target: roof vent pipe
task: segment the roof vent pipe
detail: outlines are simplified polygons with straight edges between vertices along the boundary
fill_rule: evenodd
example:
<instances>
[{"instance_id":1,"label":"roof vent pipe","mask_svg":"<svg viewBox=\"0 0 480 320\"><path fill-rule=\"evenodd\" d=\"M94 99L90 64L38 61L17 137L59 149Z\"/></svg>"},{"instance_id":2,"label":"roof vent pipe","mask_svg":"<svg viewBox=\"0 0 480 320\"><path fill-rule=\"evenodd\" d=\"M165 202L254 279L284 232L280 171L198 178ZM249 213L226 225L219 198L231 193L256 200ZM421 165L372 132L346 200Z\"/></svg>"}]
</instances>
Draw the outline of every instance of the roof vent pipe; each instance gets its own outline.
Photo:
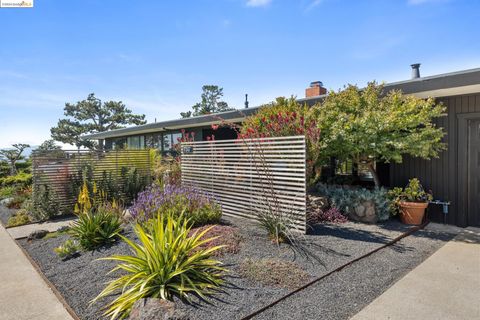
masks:
<instances>
[{"instance_id":1,"label":"roof vent pipe","mask_svg":"<svg viewBox=\"0 0 480 320\"><path fill-rule=\"evenodd\" d=\"M412 79L415 79L420 78L420 63L414 63L416 64L411 64L412 71L411 76Z\"/></svg>"}]
</instances>

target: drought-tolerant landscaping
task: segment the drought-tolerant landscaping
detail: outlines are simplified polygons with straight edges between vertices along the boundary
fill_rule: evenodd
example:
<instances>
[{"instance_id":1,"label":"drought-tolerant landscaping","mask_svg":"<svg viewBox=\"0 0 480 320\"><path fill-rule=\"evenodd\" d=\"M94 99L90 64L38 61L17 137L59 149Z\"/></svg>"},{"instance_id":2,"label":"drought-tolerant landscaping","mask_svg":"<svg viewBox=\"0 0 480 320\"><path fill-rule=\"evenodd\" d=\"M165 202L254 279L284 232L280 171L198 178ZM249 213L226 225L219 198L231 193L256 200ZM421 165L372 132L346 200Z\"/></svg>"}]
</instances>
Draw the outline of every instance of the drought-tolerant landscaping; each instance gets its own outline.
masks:
<instances>
[{"instance_id":1,"label":"drought-tolerant landscaping","mask_svg":"<svg viewBox=\"0 0 480 320\"><path fill-rule=\"evenodd\" d=\"M279 308L296 309L285 297L297 289L303 294L319 286L328 286L328 294L321 301L326 308L336 303L335 297L343 294L343 286L329 282L335 271L357 270L345 276L370 282L371 270L355 269L357 260L374 259L372 266L383 260L382 251L394 249L397 253L413 252L414 260L406 264L390 278L383 278L385 265L378 265L380 280L375 291L368 284L365 298L344 306L339 314L347 317L373 299L403 273L429 255L447 239L419 231L417 227L401 223L396 216L408 214L402 207L407 200L425 205L431 197L415 178L404 190L382 188L373 163L376 159L399 161L399 154L418 152L407 147L401 150L371 149L360 150L355 146L377 142L358 140L349 130L333 133L337 128L330 118L344 111L339 107L347 100L355 101L372 100L378 105L403 109L402 117L416 126L412 105L416 103L431 111L424 114L424 122L437 117L442 109L430 101L417 100L393 93L382 97L382 87L371 83L365 93L353 86L332 95L325 103L332 113L326 112L321 105L310 108L301 105L294 99L279 99L248 118L242 128L223 120L221 126L233 129L239 138L227 142L217 141L213 133L206 142L194 142L194 133L182 131L172 155L162 154L156 150L87 150L67 151L49 146L50 150L36 151L26 163L33 163L33 181L10 183L1 190L10 199L0 209L2 219L10 226L37 221L46 221L72 214L76 217L67 227L53 232L40 231L18 241L74 311L81 319L124 318L141 319L141 314L152 312L173 313L181 319L242 319L280 299L284 299L267 310L271 313ZM366 165L372 181L360 181L359 176L337 174L327 163L332 156L342 160L338 167ZM365 122L358 123L357 130L374 131L379 129L364 124L373 123L378 111L373 109L363 115ZM439 139L443 132L428 127L404 133L406 138L424 134ZM444 145L436 139L424 145L424 157L434 156ZM353 113L358 114L368 107L362 102L352 105ZM418 241L397 241L413 232ZM335 140L335 134L352 139L348 144ZM301 303L321 306L313 296ZM306 288L301 288L315 279L319 281ZM219 130L220 125L211 125L212 132ZM417 226L424 221L422 212ZM300 319L296 314L288 317Z\"/></svg>"},{"instance_id":2,"label":"drought-tolerant landscaping","mask_svg":"<svg viewBox=\"0 0 480 320\"><path fill-rule=\"evenodd\" d=\"M287 244L276 245L269 240L265 232L254 223L239 219L225 219L221 222L229 227L239 241L230 249L215 257L222 262L229 271L225 278L226 282L222 289L226 292L220 292L212 296L207 303L201 303L197 306L179 305L181 309L186 311L193 319L238 319L273 301L312 279L322 275L388 242L409 228L394 220L382 225L369 225L350 222L342 224L333 224L317 225L314 230L314 234L305 236L305 255L296 251ZM114 261L96 260L116 254L130 254L128 246L121 241L109 246L101 247L94 251L82 252L76 257L63 261L55 254L54 249L68 239L70 235L62 235L52 238L29 241L22 239L21 244L38 264L44 273L63 295L69 304L82 319L99 319L102 312L99 308L112 299L107 299L89 306L89 302L104 288L106 282L114 279L115 275L106 274L116 265ZM255 271L257 267L269 268L269 276L261 281ZM125 227L124 236L137 240L130 227ZM406 251L415 250L411 246L400 244L396 249Z\"/></svg>"}]
</instances>

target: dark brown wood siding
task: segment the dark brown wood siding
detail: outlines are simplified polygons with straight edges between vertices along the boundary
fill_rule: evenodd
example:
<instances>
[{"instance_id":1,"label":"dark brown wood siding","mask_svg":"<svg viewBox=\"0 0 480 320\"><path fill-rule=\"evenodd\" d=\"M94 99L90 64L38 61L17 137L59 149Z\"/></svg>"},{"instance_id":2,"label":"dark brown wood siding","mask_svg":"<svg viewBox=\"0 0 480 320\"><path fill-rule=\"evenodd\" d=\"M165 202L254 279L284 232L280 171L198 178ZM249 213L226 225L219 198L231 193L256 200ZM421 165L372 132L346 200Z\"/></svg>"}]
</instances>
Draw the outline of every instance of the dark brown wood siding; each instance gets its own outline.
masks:
<instances>
[{"instance_id":1,"label":"dark brown wood siding","mask_svg":"<svg viewBox=\"0 0 480 320\"><path fill-rule=\"evenodd\" d=\"M430 160L431 161L405 157L402 164L392 164L390 167L390 186L405 186L409 178L418 177L426 189L433 191L434 197L436 199L452 202L447 217L447 223L462 226L466 226L465 212L460 212L459 207L459 203L458 184L467 178L458 175L458 146L461 139L466 140L467 136L462 133L459 137L458 130L458 123L457 116L460 114L480 112L480 93L474 94L437 98L442 103L447 107L447 117L442 118L437 121L438 125L444 127L447 133L445 140L448 146L448 150L443 152L439 158ZM429 211L429 218L433 221L443 222L442 208L437 205L431 205Z\"/></svg>"}]
</instances>

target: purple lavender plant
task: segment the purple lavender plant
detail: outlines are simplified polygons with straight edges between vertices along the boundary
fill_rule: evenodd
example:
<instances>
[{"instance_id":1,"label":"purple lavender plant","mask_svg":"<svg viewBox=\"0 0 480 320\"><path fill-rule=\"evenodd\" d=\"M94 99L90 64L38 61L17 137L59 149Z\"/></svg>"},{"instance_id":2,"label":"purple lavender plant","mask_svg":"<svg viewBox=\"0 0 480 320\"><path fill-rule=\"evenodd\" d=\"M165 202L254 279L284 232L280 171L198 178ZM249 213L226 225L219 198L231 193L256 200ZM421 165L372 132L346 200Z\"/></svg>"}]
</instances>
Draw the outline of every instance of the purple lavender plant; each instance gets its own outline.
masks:
<instances>
[{"instance_id":1,"label":"purple lavender plant","mask_svg":"<svg viewBox=\"0 0 480 320\"><path fill-rule=\"evenodd\" d=\"M156 217L158 213L172 210L180 215L183 212L192 221L195 226L218 223L221 217L221 209L212 195L201 190L191 187L187 187L175 185L167 185L163 188L156 185L152 185L138 195L136 200L130 208L130 213L135 220L142 222Z\"/></svg>"}]
</instances>

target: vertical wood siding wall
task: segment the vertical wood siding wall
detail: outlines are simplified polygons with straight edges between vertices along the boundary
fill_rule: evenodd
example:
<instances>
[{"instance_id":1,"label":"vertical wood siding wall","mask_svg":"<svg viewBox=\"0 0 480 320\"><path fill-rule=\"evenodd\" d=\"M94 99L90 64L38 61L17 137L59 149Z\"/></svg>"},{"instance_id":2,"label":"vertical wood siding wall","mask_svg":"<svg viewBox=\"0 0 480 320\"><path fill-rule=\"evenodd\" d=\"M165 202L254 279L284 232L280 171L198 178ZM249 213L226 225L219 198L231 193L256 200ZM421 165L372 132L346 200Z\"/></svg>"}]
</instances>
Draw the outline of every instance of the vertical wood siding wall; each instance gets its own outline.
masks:
<instances>
[{"instance_id":1,"label":"vertical wood siding wall","mask_svg":"<svg viewBox=\"0 0 480 320\"><path fill-rule=\"evenodd\" d=\"M462 226L466 225L465 213L459 211L459 203L458 184L467 178L459 175L458 168L458 143L463 139L468 137L458 134L458 125L457 114L480 112L480 94L471 94L440 98L436 100L443 103L447 108L448 116L442 118L437 121L437 125L444 127L447 134L445 138L447 144L448 150L443 152L438 159L427 160L405 157L403 163L399 164L392 164L390 167L390 180L391 186L403 186L407 183L409 178L416 177L420 179L426 189L433 191L434 198L452 202L447 217L447 223ZM438 205L432 205L429 210L429 218L434 221L443 222L442 208Z\"/></svg>"},{"instance_id":2,"label":"vertical wood siding wall","mask_svg":"<svg viewBox=\"0 0 480 320\"><path fill-rule=\"evenodd\" d=\"M186 142L182 143L181 163L182 171L182 184L193 186L213 195L221 205L225 215L255 219L258 212L267 210L271 207L278 208L280 213L290 215L293 219L296 229L306 232L306 171L305 136L300 136L257 139Z\"/></svg>"}]
</instances>

